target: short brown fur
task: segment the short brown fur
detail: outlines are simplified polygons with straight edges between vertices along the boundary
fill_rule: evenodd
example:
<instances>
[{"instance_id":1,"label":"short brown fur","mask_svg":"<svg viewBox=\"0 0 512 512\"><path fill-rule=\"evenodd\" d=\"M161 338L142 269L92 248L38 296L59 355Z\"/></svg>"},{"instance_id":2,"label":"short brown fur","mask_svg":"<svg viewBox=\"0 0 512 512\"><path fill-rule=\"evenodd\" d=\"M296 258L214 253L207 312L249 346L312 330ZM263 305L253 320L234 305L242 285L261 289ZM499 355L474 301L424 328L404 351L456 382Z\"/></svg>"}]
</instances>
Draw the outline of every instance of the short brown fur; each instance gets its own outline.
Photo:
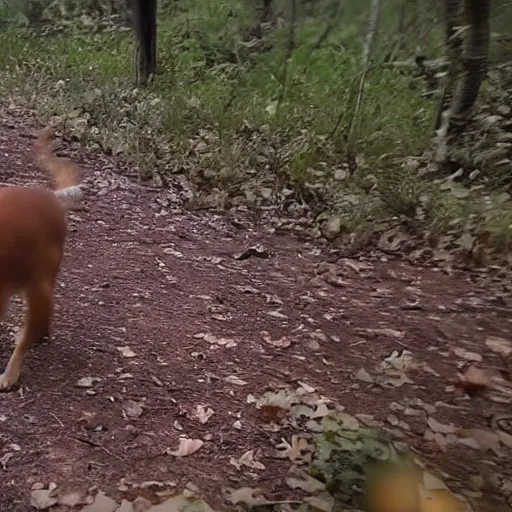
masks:
<instances>
[{"instance_id":1,"label":"short brown fur","mask_svg":"<svg viewBox=\"0 0 512 512\"><path fill-rule=\"evenodd\" d=\"M8 301L12 295L20 293L24 295L26 302L25 324L20 334L15 348L4 371L0 376L0 389L5 389L17 384L24 359L34 342L50 335L50 323L53 311L54 288L61 264L66 236L66 220L65 216L68 205L59 200L55 192L33 187L9 187L0 190L0 316L4 314ZM57 157L52 153L51 142L54 132L53 128L47 128L39 133L34 147L36 159L39 165L49 172L60 192L65 198L67 190L79 186L79 170L71 161Z\"/></svg>"}]
</instances>

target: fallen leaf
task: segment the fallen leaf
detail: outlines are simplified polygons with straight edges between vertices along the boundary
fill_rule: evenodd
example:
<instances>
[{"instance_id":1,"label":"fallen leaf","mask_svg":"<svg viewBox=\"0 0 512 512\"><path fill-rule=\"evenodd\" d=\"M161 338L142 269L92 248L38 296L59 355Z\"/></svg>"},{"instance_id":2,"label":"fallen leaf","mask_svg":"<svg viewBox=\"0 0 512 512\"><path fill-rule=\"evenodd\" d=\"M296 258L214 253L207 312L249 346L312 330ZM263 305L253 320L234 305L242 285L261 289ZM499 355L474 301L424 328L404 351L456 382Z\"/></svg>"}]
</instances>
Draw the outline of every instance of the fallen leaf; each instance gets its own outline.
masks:
<instances>
[{"instance_id":1,"label":"fallen leaf","mask_svg":"<svg viewBox=\"0 0 512 512\"><path fill-rule=\"evenodd\" d=\"M285 319L289 318L284 314L277 310L275 310L267 312L268 315L277 318L281 319Z\"/></svg>"},{"instance_id":2,"label":"fallen leaf","mask_svg":"<svg viewBox=\"0 0 512 512\"><path fill-rule=\"evenodd\" d=\"M472 352L460 347L459 347L452 349L452 350L456 356L471 362L480 362L482 361L482 357L479 353Z\"/></svg>"},{"instance_id":3,"label":"fallen leaf","mask_svg":"<svg viewBox=\"0 0 512 512\"><path fill-rule=\"evenodd\" d=\"M308 348L313 351L317 351L320 349L320 345L318 341L316 340L309 340L307 344Z\"/></svg>"},{"instance_id":4,"label":"fallen leaf","mask_svg":"<svg viewBox=\"0 0 512 512\"><path fill-rule=\"evenodd\" d=\"M314 496L305 497L304 501L314 508L323 512L332 512L334 505L334 498L326 491Z\"/></svg>"},{"instance_id":5,"label":"fallen leaf","mask_svg":"<svg viewBox=\"0 0 512 512\"><path fill-rule=\"evenodd\" d=\"M145 498L141 496L138 496L133 502L133 512L146 512L153 506L152 502Z\"/></svg>"},{"instance_id":6,"label":"fallen leaf","mask_svg":"<svg viewBox=\"0 0 512 512\"><path fill-rule=\"evenodd\" d=\"M235 255L235 259L242 261L254 257L266 259L270 256L268 252L260 245L250 247L241 254Z\"/></svg>"},{"instance_id":7,"label":"fallen leaf","mask_svg":"<svg viewBox=\"0 0 512 512\"><path fill-rule=\"evenodd\" d=\"M200 498L200 491L199 487L192 482L188 482L185 487L182 493L185 498L189 499L193 499Z\"/></svg>"},{"instance_id":8,"label":"fallen leaf","mask_svg":"<svg viewBox=\"0 0 512 512\"><path fill-rule=\"evenodd\" d=\"M192 512L215 512L206 502L197 498L190 499L183 495L185 494L179 494L168 499L161 504L152 506L147 512L181 512L185 511Z\"/></svg>"},{"instance_id":9,"label":"fallen leaf","mask_svg":"<svg viewBox=\"0 0 512 512\"><path fill-rule=\"evenodd\" d=\"M381 384L385 386L391 386L396 388L401 387L405 384L413 384L414 382L404 374L401 374L400 376L387 378L380 381Z\"/></svg>"},{"instance_id":10,"label":"fallen leaf","mask_svg":"<svg viewBox=\"0 0 512 512\"><path fill-rule=\"evenodd\" d=\"M202 339L211 345L215 345L222 346L226 348L232 348L237 346L237 342L232 339L219 337L212 335L214 334L209 334L199 333L193 337Z\"/></svg>"},{"instance_id":11,"label":"fallen leaf","mask_svg":"<svg viewBox=\"0 0 512 512\"><path fill-rule=\"evenodd\" d=\"M57 485L51 482L47 489L35 489L31 491L31 495L30 500L31 506L39 510L45 510L50 508L58 503L58 498L54 494Z\"/></svg>"},{"instance_id":12,"label":"fallen leaf","mask_svg":"<svg viewBox=\"0 0 512 512\"><path fill-rule=\"evenodd\" d=\"M434 432L430 429L426 429L424 436L425 440L435 442L439 448L443 453L447 451L448 441L447 436L444 435L438 432Z\"/></svg>"},{"instance_id":13,"label":"fallen leaf","mask_svg":"<svg viewBox=\"0 0 512 512\"><path fill-rule=\"evenodd\" d=\"M370 384L373 384L374 380L372 376L363 368L360 368L355 375L355 378L360 381Z\"/></svg>"},{"instance_id":14,"label":"fallen leaf","mask_svg":"<svg viewBox=\"0 0 512 512\"><path fill-rule=\"evenodd\" d=\"M503 356L506 357L510 356L512 353L512 342L506 339L498 337L492 336L486 337L485 343L490 350Z\"/></svg>"},{"instance_id":15,"label":"fallen leaf","mask_svg":"<svg viewBox=\"0 0 512 512\"><path fill-rule=\"evenodd\" d=\"M130 399L126 401L123 405L123 414L128 418L135 419L141 416L143 412L143 408L140 403Z\"/></svg>"},{"instance_id":16,"label":"fallen leaf","mask_svg":"<svg viewBox=\"0 0 512 512\"><path fill-rule=\"evenodd\" d=\"M506 432L499 430L496 433L498 436L502 444L512 449L512 435Z\"/></svg>"},{"instance_id":17,"label":"fallen leaf","mask_svg":"<svg viewBox=\"0 0 512 512\"><path fill-rule=\"evenodd\" d=\"M403 338L405 334L403 331L399 331L391 328L362 328L358 331L373 335L380 335L399 339Z\"/></svg>"},{"instance_id":18,"label":"fallen leaf","mask_svg":"<svg viewBox=\"0 0 512 512\"><path fill-rule=\"evenodd\" d=\"M136 356L136 355L129 346L119 346L115 348L120 352L123 357L128 358L132 358Z\"/></svg>"},{"instance_id":19,"label":"fallen leaf","mask_svg":"<svg viewBox=\"0 0 512 512\"><path fill-rule=\"evenodd\" d=\"M402 372L404 372L412 367L413 367L413 357L411 352L407 350L403 350L401 353L398 351L393 351L391 355L384 359L384 365L388 365Z\"/></svg>"},{"instance_id":20,"label":"fallen leaf","mask_svg":"<svg viewBox=\"0 0 512 512\"><path fill-rule=\"evenodd\" d=\"M306 383L302 381L298 381L297 383L301 386L296 390L297 394L304 394L304 393L308 394L313 393L315 392L315 388Z\"/></svg>"},{"instance_id":21,"label":"fallen leaf","mask_svg":"<svg viewBox=\"0 0 512 512\"><path fill-rule=\"evenodd\" d=\"M459 436L464 437L469 437L477 442L481 449L487 450L488 449L494 452L498 456L502 456L502 451L500 445L500 439L498 435L494 432L490 430L480 429L475 428L471 429L462 429L458 432Z\"/></svg>"},{"instance_id":22,"label":"fallen leaf","mask_svg":"<svg viewBox=\"0 0 512 512\"><path fill-rule=\"evenodd\" d=\"M179 446L177 450L166 449L164 453L177 457L181 457L188 456L198 451L204 444L203 440L197 439L179 438Z\"/></svg>"},{"instance_id":23,"label":"fallen leaf","mask_svg":"<svg viewBox=\"0 0 512 512\"><path fill-rule=\"evenodd\" d=\"M283 458L287 458L292 461L302 460L303 461L309 461L314 450L314 448L309 444L307 439L292 434L291 443L289 443L282 437L281 443L276 446L278 450L278 455Z\"/></svg>"},{"instance_id":24,"label":"fallen leaf","mask_svg":"<svg viewBox=\"0 0 512 512\"><path fill-rule=\"evenodd\" d=\"M114 500L107 496L101 493L98 493L95 498L92 504L88 505L83 508L81 512L115 512L118 508L118 504Z\"/></svg>"},{"instance_id":25,"label":"fallen leaf","mask_svg":"<svg viewBox=\"0 0 512 512\"><path fill-rule=\"evenodd\" d=\"M95 385L94 384L101 381L101 379L93 377L83 377L77 381L76 386L82 388L91 388Z\"/></svg>"},{"instance_id":26,"label":"fallen leaf","mask_svg":"<svg viewBox=\"0 0 512 512\"><path fill-rule=\"evenodd\" d=\"M322 418L328 415L332 412L325 403L321 403L315 408L302 404L295 405L292 407L290 412L292 416L298 419L302 416L312 419Z\"/></svg>"},{"instance_id":27,"label":"fallen leaf","mask_svg":"<svg viewBox=\"0 0 512 512\"><path fill-rule=\"evenodd\" d=\"M443 424L439 422L432 417L428 417L427 423L432 432L446 435L447 434L453 434L457 432L458 428L450 424L450 425Z\"/></svg>"},{"instance_id":28,"label":"fallen leaf","mask_svg":"<svg viewBox=\"0 0 512 512\"><path fill-rule=\"evenodd\" d=\"M254 450L249 450L242 455L239 459L231 458L230 463L239 470L244 466L255 469L264 470L265 466L260 462L254 459Z\"/></svg>"},{"instance_id":29,"label":"fallen leaf","mask_svg":"<svg viewBox=\"0 0 512 512\"><path fill-rule=\"evenodd\" d=\"M211 417L214 413L213 409L209 407L205 407L204 405L197 405L194 414L194 416L201 424L205 424Z\"/></svg>"},{"instance_id":30,"label":"fallen leaf","mask_svg":"<svg viewBox=\"0 0 512 512\"><path fill-rule=\"evenodd\" d=\"M231 504L236 505L241 503L245 505L250 509L262 506L272 503L264 497L261 493L261 488L256 488L244 487L236 490L228 489L226 497Z\"/></svg>"},{"instance_id":31,"label":"fallen leaf","mask_svg":"<svg viewBox=\"0 0 512 512\"><path fill-rule=\"evenodd\" d=\"M291 342L286 336L282 336L281 338L274 340L271 337L268 333L264 333L264 334L263 338L265 342L272 346L279 348L287 348L291 346Z\"/></svg>"},{"instance_id":32,"label":"fallen leaf","mask_svg":"<svg viewBox=\"0 0 512 512\"><path fill-rule=\"evenodd\" d=\"M247 384L247 382L234 375L230 375L224 379L226 382L240 386L243 386Z\"/></svg>"},{"instance_id":33,"label":"fallen leaf","mask_svg":"<svg viewBox=\"0 0 512 512\"><path fill-rule=\"evenodd\" d=\"M10 452L5 453L1 458L0 456L0 464L3 470L6 471L8 470L7 465L10 460L14 455L14 453Z\"/></svg>"},{"instance_id":34,"label":"fallen leaf","mask_svg":"<svg viewBox=\"0 0 512 512\"><path fill-rule=\"evenodd\" d=\"M79 505L86 505L86 499L83 493L74 491L76 492L69 492L58 497L58 501L59 505L66 506L70 508L75 507Z\"/></svg>"},{"instance_id":35,"label":"fallen leaf","mask_svg":"<svg viewBox=\"0 0 512 512\"><path fill-rule=\"evenodd\" d=\"M291 476L285 479L288 486L292 489L300 489L308 493L312 494L325 489L325 484L322 482L312 477L305 472L301 472L296 476Z\"/></svg>"},{"instance_id":36,"label":"fallen leaf","mask_svg":"<svg viewBox=\"0 0 512 512\"><path fill-rule=\"evenodd\" d=\"M123 499L119 507L116 511L117 512L142 512L141 510L136 510L133 504L129 501L125 499ZM144 512L146 512L150 508L148 506ZM150 506L152 505L150 501Z\"/></svg>"}]
</instances>

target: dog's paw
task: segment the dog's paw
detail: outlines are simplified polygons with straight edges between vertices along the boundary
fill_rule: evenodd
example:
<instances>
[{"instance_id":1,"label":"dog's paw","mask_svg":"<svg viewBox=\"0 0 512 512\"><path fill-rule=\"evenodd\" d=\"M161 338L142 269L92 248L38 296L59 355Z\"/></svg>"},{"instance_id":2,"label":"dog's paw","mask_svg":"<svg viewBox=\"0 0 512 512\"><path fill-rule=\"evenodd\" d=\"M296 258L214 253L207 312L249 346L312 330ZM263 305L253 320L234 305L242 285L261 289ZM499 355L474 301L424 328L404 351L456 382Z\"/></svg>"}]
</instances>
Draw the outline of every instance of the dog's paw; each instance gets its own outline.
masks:
<instances>
[{"instance_id":1,"label":"dog's paw","mask_svg":"<svg viewBox=\"0 0 512 512\"><path fill-rule=\"evenodd\" d=\"M0 376L0 392L6 392L14 390L14 388L17 384L18 383L18 379L17 378L13 378L5 373L4 371Z\"/></svg>"}]
</instances>

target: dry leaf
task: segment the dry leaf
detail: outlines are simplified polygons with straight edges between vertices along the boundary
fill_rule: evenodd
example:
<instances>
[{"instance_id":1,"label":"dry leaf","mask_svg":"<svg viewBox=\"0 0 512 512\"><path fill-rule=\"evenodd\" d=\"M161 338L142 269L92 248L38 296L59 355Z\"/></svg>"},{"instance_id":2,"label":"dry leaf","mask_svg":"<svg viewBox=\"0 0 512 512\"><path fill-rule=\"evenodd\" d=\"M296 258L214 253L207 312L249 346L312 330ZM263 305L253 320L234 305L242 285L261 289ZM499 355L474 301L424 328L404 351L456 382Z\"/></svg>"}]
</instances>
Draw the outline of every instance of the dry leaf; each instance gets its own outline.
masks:
<instances>
[{"instance_id":1,"label":"dry leaf","mask_svg":"<svg viewBox=\"0 0 512 512\"><path fill-rule=\"evenodd\" d=\"M197 405L193 416L198 419L201 424L205 424L211 417L214 413L213 409L209 407L205 407L204 405Z\"/></svg>"},{"instance_id":2,"label":"dry leaf","mask_svg":"<svg viewBox=\"0 0 512 512\"><path fill-rule=\"evenodd\" d=\"M93 503L83 508L81 512L115 512L118 508L118 504L114 500L107 496L101 493L96 495Z\"/></svg>"},{"instance_id":3,"label":"dry leaf","mask_svg":"<svg viewBox=\"0 0 512 512\"><path fill-rule=\"evenodd\" d=\"M437 432L433 432L429 429L426 429L424 436L425 440L435 442L439 448L443 453L446 452L448 444L448 440L447 436Z\"/></svg>"},{"instance_id":4,"label":"dry leaf","mask_svg":"<svg viewBox=\"0 0 512 512\"><path fill-rule=\"evenodd\" d=\"M228 489L226 498L231 504L236 505L241 503L246 505L250 509L266 505L270 503L261 493L261 488L256 488L244 487L236 490Z\"/></svg>"},{"instance_id":5,"label":"dry leaf","mask_svg":"<svg viewBox=\"0 0 512 512\"><path fill-rule=\"evenodd\" d=\"M496 433L498 436L502 444L503 443L507 447L512 449L512 435L500 430L496 431Z\"/></svg>"},{"instance_id":6,"label":"dry leaf","mask_svg":"<svg viewBox=\"0 0 512 512\"><path fill-rule=\"evenodd\" d=\"M286 315L282 313L278 310L275 310L267 312L268 315L277 318L282 319L286 319L288 318L287 315Z\"/></svg>"},{"instance_id":7,"label":"dry leaf","mask_svg":"<svg viewBox=\"0 0 512 512\"><path fill-rule=\"evenodd\" d=\"M86 388L92 388L95 383L101 381L101 379L93 377L84 377L78 380L76 384L77 387Z\"/></svg>"},{"instance_id":8,"label":"dry leaf","mask_svg":"<svg viewBox=\"0 0 512 512\"><path fill-rule=\"evenodd\" d=\"M0 456L0 464L3 470L6 471L8 470L7 465L10 460L14 455L14 453L10 452L5 453L1 458Z\"/></svg>"},{"instance_id":9,"label":"dry leaf","mask_svg":"<svg viewBox=\"0 0 512 512\"><path fill-rule=\"evenodd\" d=\"M136 354L132 351L130 347L126 346L120 346L115 348L120 352L123 357L128 358L132 358L136 356Z\"/></svg>"},{"instance_id":10,"label":"dry leaf","mask_svg":"<svg viewBox=\"0 0 512 512\"><path fill-rule=\"evenodd\" d=\"M167 499L167 500L158 505L155 505L150 508L151 512L181 512L185 511L196 512L216 512L204 501L196 498L192 499L187 498L183 493Z\"/></svg>"},{"instance_id":11,"label":"dry leaf","mask_svg":"<svg viewBox=\"0 0 512 512\"><path fill-rule=\"evenodd\" d=\"M305 472L299 472L298 476L291 476L285 479L288 486L292 489L300 489L308 493L312 494L325 489L325 484L322 482L312 477Z\"/></svg>"},{"instance_id":12,"label":"dry leaf","mask_svg":"<svg viewBox=\"0 0 512 512\"><path fill-rule=\"evenodd\" d=\"M263 338L266 343L277 348L287 348L291 346L291 342L286 336L282 336L281 338L274 340L271 338L270 334L266 333L265 332Z\"/></svg>"},{"instance_id":13,"label":"dry leaf","mask_svg":"<svg viewBox=\"0 0 512 512\"><path fill-rule=\"evenodd\" d=\"M203 440L197 439L179 438L179 445L178 449L173 451L169 449L165 449L165 453L177 457L181 457L188 456L198 451L204 444Z\"/></svg>"},{"instance_id":14,"label":"dry leaf","mask_svg":"<svg viewBox=\"0 0 512 512\"><path fill-rule=\"evenodd\" d=\"M237 346L237 342L232 339L227 338L223 338L217 337L211 334L200 333L194 336L196 338L202 339L211 345L215 345L222 346L226 348L232 348Z\"/></svg>"},{"instance_id":15,"label":"dry leaf","mask_svg":"<svg viewBox=\"0 0 512 512\"><path fill-rule=\"evenodd\" d=\"M452 425L446 425L439 422L432 417L428 417L427 423L430 429L435 433L439 433L444 435L449 434L453 434L457 432L458 428Z\"/></svg>"},{"instance_id":16,"label":"dry leaf","mask_svg":"<svg viewBox=\"0 0 512 512\"><path fill-rule=\"evenodd\" d=\"M485 343L489 349L496 353L506 357L510 356L512 353L512 342L506 339L498 337L492 336L486 337Z\"/></svg>"},{"instance_id":17,"label":"dry leaf","mask_svg":"<svg viewBox=\"0 0 512 512\"><path fill-rule=\"evenodd\" d=\"M472 429L461 429L458 434L462 437L469 437L477 442L481 449L488 449L494 452L497 456L501 456L502 452L500 444L500 438L494 431L474 428Z\"/></svg>"},{"instance_id":18,"label":"dry leaf","mask_svg":"<svg viewBox=\"0 0 512 512\"><path fill-rule=\"evenodd\" d=\"M360 381L370 384L373 384L374 380L372 376L363 368L360 368L356 374L355 373L355 378Z\"/></svg>"},{"instance_id":19,"label":"dry leaf","mask_svg":"<svg viewBox=\"0 0 512 512\"><path fill-rule=\"evenodd\" d=\"M326 491L314 496L305 497L304 501L314 508L322 512L332 512L334 505L334 498Z\"/></svg>"},{"instance_id":20,"label":"dry leaf","mask_svg":"<svg viewBox=\"0 0 512 512\"><path fill-rule=\"evenodd\" d=\"M287 442L283 437L281 443L277 447L278 451L278 455L283 458L287 458L292 461L308 461L311 459L311 455L314 448L308 443L307 439L300 437L296 435L292 435L291 444ZM306 452L304 454L301 452Z\"/></svg>"},{"instance_id":21,"label":"dry leaf","mask_svg":"<svg viewBox=\"0 0 512 512\"><path fill-rule=\"evenodd\" d=\"M86 498L82 492L69 492L61 496L59 496L58 501L59 505L66 506L72 508L86 503Z\"/></svg>"},{"instance_id":22,"label":"dry leaf","mask_svg":"<svg viewBox=\"0 0 512 512\"><path fill-rule=\"evenodd\" d=\"M230 375L224 379L226 382L240 386L243 386L247 384L247 382L234 375Z\"/></svg>"},{"instance_id":23,"label":"dry leaf","mask_svg":"<svg viewBox=\"0 0 512 512\"><path fill-rule=\"evenodd\" d=\"M235 466L239 471L243 465L244 466L255 469L264 470L265 466L260 462L254 459L254 450L249 450L242 455L239 459L231 458L229 463Z\"/></svg>"},{"instance_id":24,"label":"dry leaf","mask_svg":"<svg viewBox=\"0 0 512 512\"><path fill-rule=\"evenodd\" d=\"M362 328L358 331L372 335L376 336L381 335L399 339L403 338L405 334L403 331L399 331L391 328L382 328L378 329Z\"/></svg>"},{"instance_id":25,"label":"dry leaf","mask_svg":"<svg viewBox=\"0 0 512 512\"><path fill-rule=\"evenodd\" d=\"M141 416L143 409L140 403L130 399L125 402L123 406L123 413L125 417L135 419Z\"/></svg>"},{"instance_id":26,"label":"dry leaf","mask_svg":"<svg viewBox=\"0 0 512 512\"><path fill-rule=\"evenodd\" d=\"M471 362L480 362L482 361L482 357L479 353L472 352L460 347L459 347L452 349L452 350L456 356Z\"/></svg>"},{"instance_id":27,"label":"dry leaf","mask_svg":"<svg viewBox=\"0 0 512 512\"><path fill-rule=\"evenodd\" d=\"M35 489L31 491L31 495L30 500L31 506L39 510L45 510L57 504L58 500L56 496L54 496L54 492L57 486L53 483L49 484L48 489Z\"/></svg>"}]
</instances>

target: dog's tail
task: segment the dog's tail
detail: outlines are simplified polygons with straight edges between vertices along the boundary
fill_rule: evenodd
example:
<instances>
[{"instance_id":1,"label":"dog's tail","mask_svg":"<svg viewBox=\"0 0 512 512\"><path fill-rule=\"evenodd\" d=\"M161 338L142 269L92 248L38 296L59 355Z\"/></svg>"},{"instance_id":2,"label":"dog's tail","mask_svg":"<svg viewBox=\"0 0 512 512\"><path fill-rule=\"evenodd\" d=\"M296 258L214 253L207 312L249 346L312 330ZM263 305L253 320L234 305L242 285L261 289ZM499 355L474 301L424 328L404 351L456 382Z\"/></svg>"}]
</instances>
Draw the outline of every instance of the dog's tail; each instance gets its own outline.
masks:
<instances>
[{"instance_id":1,"label":"dog's tail","mask_svg":"<svg viewBox=\"0 0 512 512\"><path fill-rule=\"evenodd\" d=\"M72 209L82 197L81 180L81 172L79 166L67 158L59 157L55 155L51 144L55 134L55 126L50 126L40 131L37 136L34 146L34 151L36 163L50 175L55 187L55 194L66 209Z\"/></svg>"}]
</instances>

